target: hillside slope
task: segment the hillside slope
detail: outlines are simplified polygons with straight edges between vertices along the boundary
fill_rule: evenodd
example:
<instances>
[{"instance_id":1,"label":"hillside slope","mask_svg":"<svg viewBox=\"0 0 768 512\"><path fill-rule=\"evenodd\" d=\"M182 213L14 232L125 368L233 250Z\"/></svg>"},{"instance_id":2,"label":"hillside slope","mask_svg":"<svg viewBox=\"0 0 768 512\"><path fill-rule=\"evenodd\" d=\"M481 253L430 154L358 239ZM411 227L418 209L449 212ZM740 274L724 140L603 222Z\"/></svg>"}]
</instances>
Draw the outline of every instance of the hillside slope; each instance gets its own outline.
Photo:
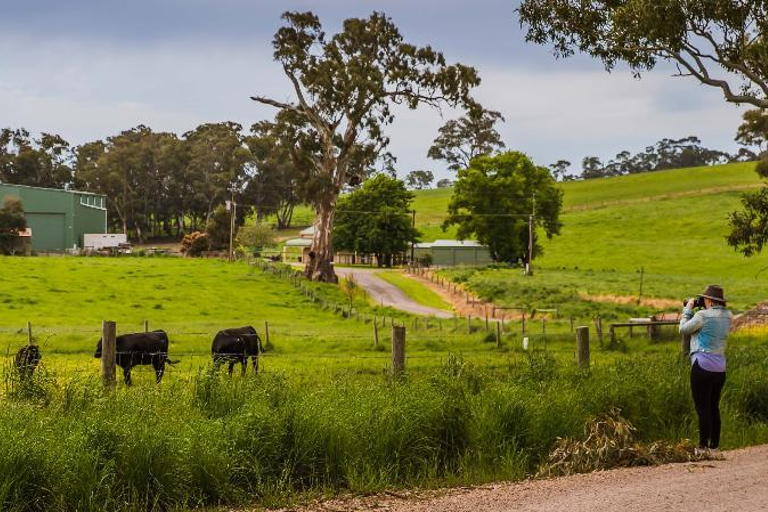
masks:
<instances>
[{"instance_id":1,"label":"hillside slope","mask_svg":"<svg viewBox=\"0 0 768 512\"><path fill-rule=\"evenodd\" d=\"M764 256L746 259L724 243L728 229L728 213L739 209L741 193L760 186L760 178L753 172L754 164L730 164L720 166L663 171L611 178L563 183L564 201L561 235L541 242L545 251L534 263L543 272L569 272L569 277L560 274L548 276L548 284L555 285L558 281L574 282L583 294L608 294L632 296L639 293L639 273L643 268L645 297L677 298L703 287L708 281L723 284L741 308L752 305L765 298L765 283L768 273L760 273L768 264ZM437 227L444 217L451 189L420 191L416 197L417 225L427 236L450 237L453 233L440 233ZM591 272L589 285L584 284L584 272Z\"/></svg>"}]
</instances>

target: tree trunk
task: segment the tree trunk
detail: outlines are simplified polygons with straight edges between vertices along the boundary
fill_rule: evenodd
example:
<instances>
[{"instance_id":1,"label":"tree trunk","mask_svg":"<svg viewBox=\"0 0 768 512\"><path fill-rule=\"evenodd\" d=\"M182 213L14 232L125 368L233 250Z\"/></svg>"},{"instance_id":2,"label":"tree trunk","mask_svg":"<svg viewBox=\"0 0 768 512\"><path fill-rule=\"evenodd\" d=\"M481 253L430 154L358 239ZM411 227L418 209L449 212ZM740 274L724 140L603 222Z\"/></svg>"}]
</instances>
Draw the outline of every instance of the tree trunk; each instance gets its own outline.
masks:
<instances>
[{"instance_id":1,"label":"tree trunk","mask_svg":"<svg viewBox=\"0 0 768 512\"><path fill-rule=\"evenodd\" d=\"M310 254L310 259L305 269L305 274L307 278L316 281L332 283L338 283L338 278L335 273L332 265L333 259L332 229L334 212L333 207L335 198L329 194L320 201L316 207L315 228Z\"/></svg>"}]
</instances>

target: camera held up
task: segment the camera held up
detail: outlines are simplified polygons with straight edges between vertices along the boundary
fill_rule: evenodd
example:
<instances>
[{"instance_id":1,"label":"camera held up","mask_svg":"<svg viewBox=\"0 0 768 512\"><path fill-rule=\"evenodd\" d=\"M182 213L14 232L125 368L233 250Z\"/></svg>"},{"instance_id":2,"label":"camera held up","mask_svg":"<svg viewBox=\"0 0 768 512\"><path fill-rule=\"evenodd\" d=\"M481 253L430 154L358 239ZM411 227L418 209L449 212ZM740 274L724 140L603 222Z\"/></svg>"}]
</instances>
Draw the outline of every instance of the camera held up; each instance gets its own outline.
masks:
<instances>
[{"instance_id":1,"label":"camera held up","mask_svg":"<svg viewBox=\"0 0 768 512\"><path fill-rule=\"evenodd\" d=\"M700 308L704 308L705 306L704 301L704 297L700 296L699 296L694 299L693 309ZM683 307L685 307L688 301L689 300L684 300L683 303Z\"/></svg>"}]
</instances>

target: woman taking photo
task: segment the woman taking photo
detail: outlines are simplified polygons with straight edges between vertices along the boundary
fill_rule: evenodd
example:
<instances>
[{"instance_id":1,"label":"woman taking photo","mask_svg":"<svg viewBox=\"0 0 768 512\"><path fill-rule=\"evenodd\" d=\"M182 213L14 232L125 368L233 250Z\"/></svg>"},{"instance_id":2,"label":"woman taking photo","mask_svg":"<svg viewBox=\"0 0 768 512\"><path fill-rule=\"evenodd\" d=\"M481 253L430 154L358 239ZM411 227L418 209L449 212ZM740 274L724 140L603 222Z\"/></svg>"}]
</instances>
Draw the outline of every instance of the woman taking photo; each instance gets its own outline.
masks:
<instances>
[{"instance_id":1,"label":"woman taking photo","mask_svg":"<svg viewBox=\"0 0 768 512\"><path fill-rule=\"evenodd\" d=\"M692 394L698 418L699 430L699 449L718 451L719 447L721 425L719 407L720 397L726 378L726 361L724 353L731 320L731 313L725 308L726 302L722 287L715 285L708 285L698 299L689 299L684 305L680 327L681 334L691 336L690 353L691 370L690 379ZM694 307L702 308L694 313Z\"/></svg>"}]
</instances>

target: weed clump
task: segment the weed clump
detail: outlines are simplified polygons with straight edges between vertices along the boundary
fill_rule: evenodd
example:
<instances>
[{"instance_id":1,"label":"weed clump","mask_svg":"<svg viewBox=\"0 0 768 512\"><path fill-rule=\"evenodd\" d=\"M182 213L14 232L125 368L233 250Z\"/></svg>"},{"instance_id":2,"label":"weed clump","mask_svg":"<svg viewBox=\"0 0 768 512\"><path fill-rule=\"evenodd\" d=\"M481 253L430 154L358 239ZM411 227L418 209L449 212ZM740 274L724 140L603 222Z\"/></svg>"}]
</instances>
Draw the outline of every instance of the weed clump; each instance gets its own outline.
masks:
<instances>
[{"instance_id":1,"label":"weed clump","mask_svg":"<svg viewBox=\"0 0 768 512\"><path fill-rule=\"evenodd\" d=\"M612 408L608 413L592 418L585 426L584 440L560 437L545 463L540 466L536 476L543 477L561 476L624 467L657 465L669 463L703 460L711 458L708 454L696 452L693 444L688 440L683 440L675 444L659 441L646 444L638 441L636 428L623 417L618 409Z\"/></svg>"}]
</instances>

